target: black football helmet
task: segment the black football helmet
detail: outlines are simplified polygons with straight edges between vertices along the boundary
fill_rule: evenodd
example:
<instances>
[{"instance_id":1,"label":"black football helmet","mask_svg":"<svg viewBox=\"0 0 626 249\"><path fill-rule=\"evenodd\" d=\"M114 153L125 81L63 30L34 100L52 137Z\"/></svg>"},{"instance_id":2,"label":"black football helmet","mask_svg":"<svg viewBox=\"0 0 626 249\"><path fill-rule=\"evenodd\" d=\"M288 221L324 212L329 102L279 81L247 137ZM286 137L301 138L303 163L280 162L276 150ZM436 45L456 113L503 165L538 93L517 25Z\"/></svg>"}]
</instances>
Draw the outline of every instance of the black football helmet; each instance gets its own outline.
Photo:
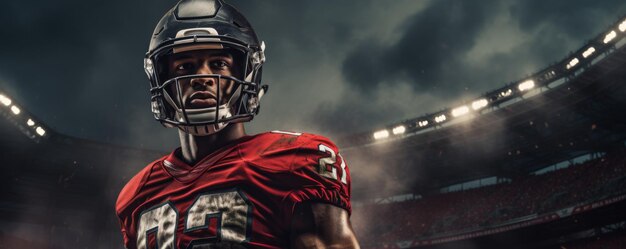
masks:
<instances>
[{"instance_id":1,"label":"black football helmet","mask_svg":"<svg viewBox=\"0 0 626 249\"><path fill-rule=\"evenodd\" d=\"M243 15L233 7L220 0L181 0L170 10L161 19L154 30L144 62L144 67L150 81L151 107L154 117L166 127L176 127L190 134L197 135L208 135L213 134L231 123L249 121L258 113L260 100L263 95L268 89L268 85L261 85L262 66L265 61L264 51L265 47L264 43L259 41L255 32ZM193 74L170 78L165 65L169 57L177 53L188 51L222 49L233 55L233 60L242 71L238 75L228 76L216 74ZM213 78L218 82L226 80L234 84L232 93L228 96L220 96L220 84L217 84L217 103L216 107L200 108L188 108L183 102L181 83L195 78Z\"/></svg>"}]
</instances>

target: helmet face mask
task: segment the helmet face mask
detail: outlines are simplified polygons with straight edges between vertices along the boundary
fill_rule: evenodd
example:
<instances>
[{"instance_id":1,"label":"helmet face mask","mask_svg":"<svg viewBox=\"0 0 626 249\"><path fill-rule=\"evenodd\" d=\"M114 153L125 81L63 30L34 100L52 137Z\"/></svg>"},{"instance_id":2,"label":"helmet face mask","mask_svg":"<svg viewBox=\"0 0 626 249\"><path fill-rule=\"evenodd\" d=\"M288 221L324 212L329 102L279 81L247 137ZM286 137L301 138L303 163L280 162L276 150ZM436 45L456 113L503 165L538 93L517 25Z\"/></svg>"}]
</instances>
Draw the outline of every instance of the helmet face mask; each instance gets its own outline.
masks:
<instances>
[{"instance_id":1,"label":"helmet face mask","mask_svg":"<svg viewBox=\"0 0 626 249\"><path fill-rule=\"evenodd\" d=\"M258 42L256 35L243 16L232 7L218 0L183 0L164 16L156 27L148 52L144 60L144 67L150 81L151 105L154 118L167 127L177 127L183 131L193 135L211 135L232 123L250 121L258 112L260 99L267 90L267 85L261 85L261 74L264 57L264 44ZM210 74L199 74L195 71L183 74L172 74L170 64L175 56L184 53L200 53L209 51L219 51L232 57L232 75ZM191 81L216 81L217 90L214 94L215 102L213 106L195 106L188 104ZM214 15L192 9L194 13L180 13L181 7L191 3L204 6L217 6Z\"/></svg>"}]
</instances>

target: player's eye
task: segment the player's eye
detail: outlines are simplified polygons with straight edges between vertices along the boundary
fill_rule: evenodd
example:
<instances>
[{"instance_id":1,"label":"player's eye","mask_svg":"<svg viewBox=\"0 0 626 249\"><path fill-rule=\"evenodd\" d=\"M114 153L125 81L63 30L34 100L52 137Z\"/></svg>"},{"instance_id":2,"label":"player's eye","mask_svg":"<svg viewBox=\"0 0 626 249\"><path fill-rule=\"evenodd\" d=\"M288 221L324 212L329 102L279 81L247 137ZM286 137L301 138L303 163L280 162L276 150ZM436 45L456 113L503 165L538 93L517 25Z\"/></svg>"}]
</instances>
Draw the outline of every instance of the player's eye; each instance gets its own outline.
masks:
<instances>
[{"instance_id":1,"label":"player's eye","mask_svg":"<svg viewBox=\"0 0 626 249\"><path fill-rule=\"evenodd\" d=\"M229 63L227 61L223 60L216 60L211 62L211 67L215 69L224 70L230 67Z\"/></svg>"},{"instance_id":2,"label":"player's eye","mask_svg":"<svg viewBox=\"0 0 626 249\"><path fill-rule=\"evenodd\" d=\"M192 68L192 67L191 63L181 63L183 64L179 64L176 69L179 70L191 70Z\"/></svg>"},{"instance_id":3,"label":"player's eye","mask_svg":"<svg viewBox=\"0 0 626 249\"><path fill-rule=\"evenodd\" d=\"M182 63L178 64L175 66L175 70L178 75L184 74L190 72L192 69L193 71L194 66L192 63L186 62L188 63Z\"/></svg>"}]
</instances>

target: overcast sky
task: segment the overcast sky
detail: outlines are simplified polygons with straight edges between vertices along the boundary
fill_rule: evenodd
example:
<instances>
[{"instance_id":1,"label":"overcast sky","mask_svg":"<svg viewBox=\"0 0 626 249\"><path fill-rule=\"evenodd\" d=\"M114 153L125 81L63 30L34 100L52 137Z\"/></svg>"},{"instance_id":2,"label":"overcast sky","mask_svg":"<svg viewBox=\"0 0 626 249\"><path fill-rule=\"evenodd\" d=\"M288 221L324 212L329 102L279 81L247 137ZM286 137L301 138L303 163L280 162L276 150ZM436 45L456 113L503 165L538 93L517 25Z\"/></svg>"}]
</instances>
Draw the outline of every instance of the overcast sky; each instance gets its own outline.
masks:
<instances>
[{"instance_id":1,"label":"overcast sky","mask_svg":"<svg viewBox=\"0 0 626 249\"><path fill-rule=\"evenodd\" d=\"M249 133L278 129L314 132L333 137L376 128L391 123L441 109L529 75L566 56L626 14L626 2L617 0L587 1L567 1L527 0L523 1L405 0L384 1L380 0L324 1L228 0L244 13L267 45L267 61L264 73L264 82L270 85L270 91L263 100L261 113L248 127ZM67 135L122 145L168 151L178 145L176 130L163 128L152 117L149 107L148 81L144 74L142 60L147 49L150 35L160 18L176 1L133 0L83 1L76 0L60 1L0 1L0 38L0 88L54 130Z\"/></svg>"}]
</instances>

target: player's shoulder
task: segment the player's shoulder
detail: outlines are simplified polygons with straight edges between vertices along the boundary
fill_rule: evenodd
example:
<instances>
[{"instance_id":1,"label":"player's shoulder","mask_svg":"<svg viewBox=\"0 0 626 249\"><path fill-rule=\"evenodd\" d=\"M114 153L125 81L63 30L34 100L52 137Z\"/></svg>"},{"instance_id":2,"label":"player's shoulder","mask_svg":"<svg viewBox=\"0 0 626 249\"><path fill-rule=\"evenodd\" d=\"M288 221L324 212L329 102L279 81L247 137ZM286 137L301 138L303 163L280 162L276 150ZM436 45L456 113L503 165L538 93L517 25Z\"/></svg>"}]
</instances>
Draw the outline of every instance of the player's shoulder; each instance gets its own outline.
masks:
<instances>
[{"instance_id":1,"label":"player's shoulder","mask_svg":"<svg viewBox=\"0 0 626 249\"><path fill-rule=\"evenodd\" d=\"M327 147L331 148L336 151L337 149L334 143L328 138L316 134L300 132L286 131L280 131L276 130L255 135L252 139L246 141L240 148L245 158L259 165L267 166L276 165L273 169L288 169L295 159L313 151L319 151L320 143Z\"/></svg>"},{"instance_id":2,"label":"player's shoulder","mask_svg":"<svg viewBox=\"0 0 626 249\"><path fill-rule=\"evenodd\" d=\"M116 203L116 212L120 213L129 205L140 190L145 184L156 164L164 160L167 157L162 157L148 164L141 170L130 179L122 189L119 194Z\"/></svg>"},{"instance_id":3,"label":"player's shoulder","mask_svg":"<svg viewBox=\"0 0 626 249\"><path fill-rule=\"evenodd\" d=\"M259 150L261 155L266 155L278 152L283 152L286 150L295 150L308 147L315 146L321 143L336 148L336 146L329 138L319 135L310 133L286 131L275 130L273 131L257 134L254 138L248 141L249 146L254 147Z\"/></svg>"}]
</instances>

